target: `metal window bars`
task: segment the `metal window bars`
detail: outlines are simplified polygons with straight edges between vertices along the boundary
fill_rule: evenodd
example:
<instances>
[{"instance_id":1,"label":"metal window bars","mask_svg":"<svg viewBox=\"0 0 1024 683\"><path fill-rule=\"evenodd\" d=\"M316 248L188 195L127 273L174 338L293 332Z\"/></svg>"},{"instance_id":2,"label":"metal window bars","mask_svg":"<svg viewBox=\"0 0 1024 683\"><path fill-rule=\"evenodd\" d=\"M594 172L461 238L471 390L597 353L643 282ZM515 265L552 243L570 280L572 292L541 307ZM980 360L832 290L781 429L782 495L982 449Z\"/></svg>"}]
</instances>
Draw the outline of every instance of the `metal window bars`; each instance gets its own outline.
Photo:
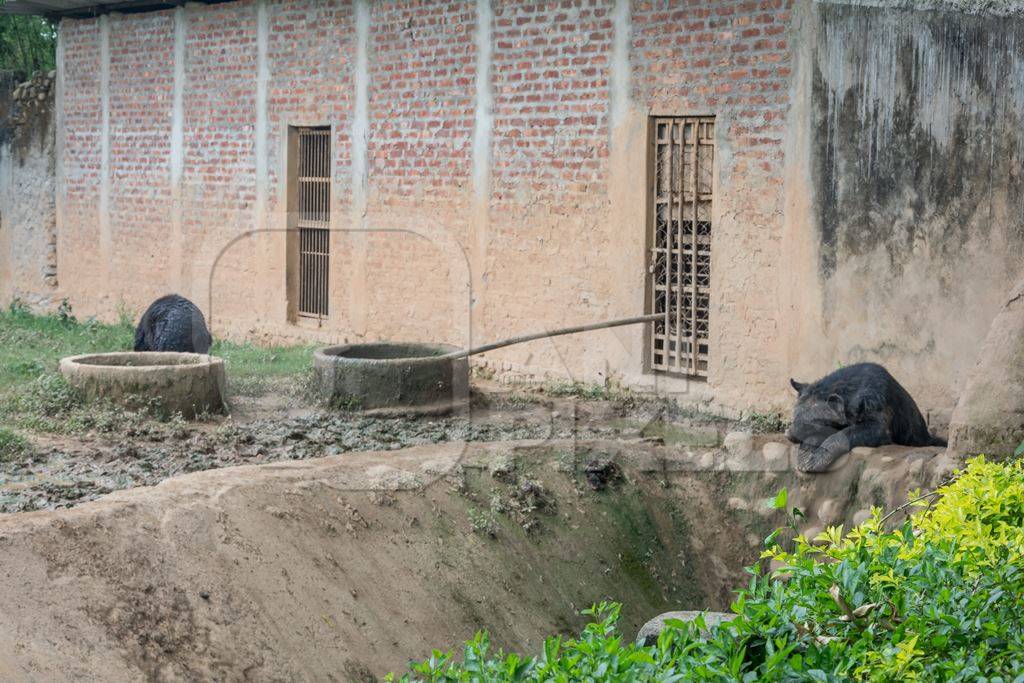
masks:
<instances>
[{"instance_id":1,"label":"metal window bars","mask_svg":"<svg viewBox=\"0 0 1024 683\"><path fill-rule=\"evenodd\" d=\"M326 318L329 313L330 208L331 180L331 140L329 127L298 129L297 205L298 255L298 297L297 314L302 317Z\"/></svg>"},{"instance_id":2,"label":"metal window bars","mask_svg":"<svg viewBox=\"0 0 1024 683\"><path fill-rule=\"evenodd\" d=\"M713 189L714 117L654 117L651 137L653 169L650 188L649 233L649 282L648 313L663 314L664 318L653 322L650 335L648 365L652 370L698 377L707 377L709 344L710 267Z\"/></svg>"}]
</instances>

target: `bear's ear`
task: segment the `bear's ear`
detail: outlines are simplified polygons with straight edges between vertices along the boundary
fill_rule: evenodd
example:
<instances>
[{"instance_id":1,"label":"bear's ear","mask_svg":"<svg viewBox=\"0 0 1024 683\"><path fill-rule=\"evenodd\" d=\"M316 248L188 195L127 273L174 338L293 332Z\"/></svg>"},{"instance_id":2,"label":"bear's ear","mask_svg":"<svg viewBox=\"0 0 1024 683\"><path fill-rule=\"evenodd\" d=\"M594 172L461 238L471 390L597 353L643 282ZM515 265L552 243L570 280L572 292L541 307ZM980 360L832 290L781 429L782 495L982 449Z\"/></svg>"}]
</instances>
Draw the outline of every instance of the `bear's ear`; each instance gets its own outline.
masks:
<instances>
[{"instance_id":1,"label":"bear's ear","mask_svg":"<svg viewBox=\"0 0 1024 683\"><path fill-rule=\"evenodd\" d=\"M796 390L798 394L802 392L808 385L804 383L799 382L791 378L790 381L791 386Z\"/></svg>"},{"instance_id":2,"label":"bear's ear","mask_svg":"<svg viewBox=\"0 0 1024 683\"><path fill-rule=\"evenodd\" d=\"M845 415L845 403L842 397L837 394L830 394L827 400L829 406L838 414Z\"/></svg>"}]
</instances>

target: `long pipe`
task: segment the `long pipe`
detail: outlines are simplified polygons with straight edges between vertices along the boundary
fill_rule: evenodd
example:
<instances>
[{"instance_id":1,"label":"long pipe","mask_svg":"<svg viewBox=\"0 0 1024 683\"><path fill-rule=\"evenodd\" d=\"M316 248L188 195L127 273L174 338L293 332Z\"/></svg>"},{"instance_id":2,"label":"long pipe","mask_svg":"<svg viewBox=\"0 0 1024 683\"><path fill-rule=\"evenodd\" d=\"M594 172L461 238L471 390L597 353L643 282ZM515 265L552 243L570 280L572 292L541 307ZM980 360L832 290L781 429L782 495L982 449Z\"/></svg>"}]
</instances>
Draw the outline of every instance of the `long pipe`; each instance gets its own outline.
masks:
<instances>
[{"instance_id":1,"label":"long pipe","mask_svg":"<svg viewBox=\"0 0 1024 683\"><path fill-rule=\"evenodd\" d=\"M577 326L569 327L510 338L466 350L449 353L443 357L451 359L459 359L512 345L544 338L621 326L655 321L664 319L665 313L658 313Z\"/></svg>"}]
</instances>

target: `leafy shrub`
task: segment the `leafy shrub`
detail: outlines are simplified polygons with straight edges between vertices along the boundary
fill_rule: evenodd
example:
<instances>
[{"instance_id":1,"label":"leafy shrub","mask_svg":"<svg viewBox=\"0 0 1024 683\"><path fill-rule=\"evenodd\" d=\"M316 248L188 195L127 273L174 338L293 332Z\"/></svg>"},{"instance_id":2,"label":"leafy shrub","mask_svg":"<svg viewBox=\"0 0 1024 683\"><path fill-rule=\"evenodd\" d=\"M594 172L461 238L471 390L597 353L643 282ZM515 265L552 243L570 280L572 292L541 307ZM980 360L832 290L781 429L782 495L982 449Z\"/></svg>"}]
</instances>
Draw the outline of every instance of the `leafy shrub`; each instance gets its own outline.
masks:
<instances>
[{"instance_id":1,"label":"leafy shrub","mask_svg":"<svg viewBox=\"0 0 1024 683\"><path fill-rule=\"evenodd\" d=\"M933 681L1024 681L1024 499L1024 463L991 464L979 457L952 483L939 490L935 504L893 530L886 530L881 510L844 536L841 527L828 529L813 541L797 536L788 552L776 544L763 554L780 565L772 575L750 567L751 580L732 606L737 619L714 627L702 638L703 623L670 622L653 647L639 647L617 632L618 605L603 604L585 613L596 618L577 639L548 638L539 657L490 652L488 635L481 633L465 645L461 659L436 650L427 661L413 664L401 681L781 681L810 680ZM785 507L784 494L775 503Z\"/></svg>"},{"instance_id":2,"label":"leafy shrub","mask_svg":"<svg viewBox=\"0 0 1024 683\"><path fill-rule=\"evenodd\" d=\"M54 373L45 373L23 387L21 391L13 395L11 399L12 406L17 412L42 417L52 418L64 415L80 405L82 400L79 392L66 381L62 375Z\"/></svg>"},{"instance_id":3,"label":"leafy shrub","mask_svg":"<svg viewBox=\"0 0 1024 683\"><path fill-rule=\"evenodd\" d=\"M6 461L14 459L26 453L30 450L30 446L28 442L25 438L9 429L0 427L0 461Z\"/></svg>"}]
</instances>

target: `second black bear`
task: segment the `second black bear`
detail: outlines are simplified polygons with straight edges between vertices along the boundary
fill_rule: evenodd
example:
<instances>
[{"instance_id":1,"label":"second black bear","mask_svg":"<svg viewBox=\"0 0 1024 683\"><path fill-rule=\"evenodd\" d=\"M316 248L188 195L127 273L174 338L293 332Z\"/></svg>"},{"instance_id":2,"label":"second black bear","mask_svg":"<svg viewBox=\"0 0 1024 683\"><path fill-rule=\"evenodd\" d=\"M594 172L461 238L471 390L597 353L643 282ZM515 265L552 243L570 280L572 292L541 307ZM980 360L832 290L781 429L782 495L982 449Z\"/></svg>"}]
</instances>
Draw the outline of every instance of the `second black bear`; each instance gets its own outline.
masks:
<instances>
[{"instance_id":1,"label":"second black bear","mask_svg":"<svg viewBox=\"0 0 1024 683\"><path fill-rule=\"evenodd\" d=\"M184 352L208 353L212 340L201 311L191 301L175 294L160 297L153 302L143 315L136 329L134 351Z\"/></svg>"},{"instance_id":2,"label":"second black bear","mask_svg":"<svg viewBox=\"0 0 1024 683\"><path fill-rule=\"evenodd\" d=\"M835 371L813 383L801 383L791 379L791 384L798 393L791 426L787 433L789 440L801 445L797 469L806 472L825 472L838 457L859 446L875 447L892 443L910 446L946 446L945 441L930 434L926 423L914 400L883 366L872 363L859 363Z\"/></svg>"}]
</instances>

